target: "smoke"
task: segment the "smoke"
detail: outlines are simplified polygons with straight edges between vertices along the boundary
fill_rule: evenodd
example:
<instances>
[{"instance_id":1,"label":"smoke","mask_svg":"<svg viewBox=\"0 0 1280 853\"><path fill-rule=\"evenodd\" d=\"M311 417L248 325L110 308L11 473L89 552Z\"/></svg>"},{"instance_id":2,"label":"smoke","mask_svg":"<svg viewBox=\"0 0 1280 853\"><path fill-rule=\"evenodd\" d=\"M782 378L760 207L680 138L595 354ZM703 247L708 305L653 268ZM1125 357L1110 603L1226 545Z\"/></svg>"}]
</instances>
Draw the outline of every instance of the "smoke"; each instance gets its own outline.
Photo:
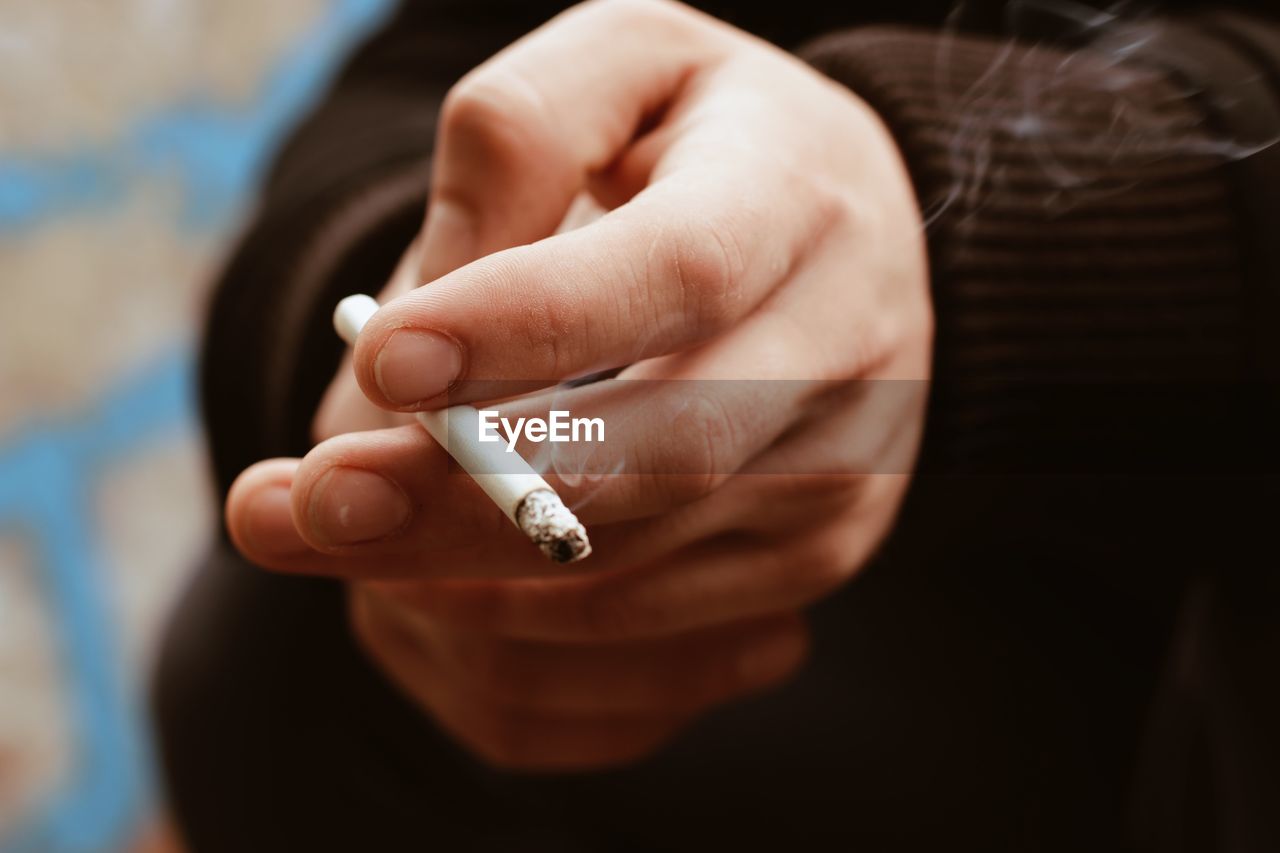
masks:
<instances>
[{"instance_id":1,"label":"smoke","mask_svg":"<svg viewBox=\"0 0 1280 853\"><path fill-rule=\"evenodd\" d=\"M960 117L948 148L951 174L959 176L939 204L925 212L927 225L955 207L970 217L1007 183L1025 179L1027 168L1051 188L1042 201L1047 214L1057 214L1128 190L1137 179L1117 179L1117 175L1159 176L1161 164L1192 159L1207 170L1251 156L1279 142L1280 133L1261 138L1236 138L1202 116L1227 109L1241 87L1261 85L1255 75L1210 92L1183 81L1164 87L1166 97L1150 97L1154 87L1140 84L1161 69L1159 55L1173 21L1154 7L1123 2L1097 7L1067 0L1013 0L1004 7L1004 31L1011 37L982 72L962 82L957 71L960 26L971 10L962 2L954 7L939 46L934 72L936 97L945 114ZM1097 103L1100 94L1109 105L1109 115L1092 137L1060 132L1084 99ZM1180 81L1201 79L1194 56L1179 55ZM1009 163L1008 150L1017 150L1016 163Z\"/></svg>"},{"instance_id":2,"label":"smoke","mask_svg":"<svg viewBox=\"0 0 1280 853\"><path fill-rule=\"evenodd\" d=\"M551 475L571 491L571 495L562 495L572 511L579 512L594 501L611 483L613 478L625 472L628 467L624 452L626 442L600 443L545 443L522 449L525 459L536 471L545 476ZM594 389L589 387L595 377L586 377L587 381L564 383L550 388L536 396L538 410L589 411L592 416L602 416L606 424L606 439L626 429L643 411L643 405L619 406L602 405ZM602 376L598 388L603 389L611 384Z\"/></svg>"}]
</instances>

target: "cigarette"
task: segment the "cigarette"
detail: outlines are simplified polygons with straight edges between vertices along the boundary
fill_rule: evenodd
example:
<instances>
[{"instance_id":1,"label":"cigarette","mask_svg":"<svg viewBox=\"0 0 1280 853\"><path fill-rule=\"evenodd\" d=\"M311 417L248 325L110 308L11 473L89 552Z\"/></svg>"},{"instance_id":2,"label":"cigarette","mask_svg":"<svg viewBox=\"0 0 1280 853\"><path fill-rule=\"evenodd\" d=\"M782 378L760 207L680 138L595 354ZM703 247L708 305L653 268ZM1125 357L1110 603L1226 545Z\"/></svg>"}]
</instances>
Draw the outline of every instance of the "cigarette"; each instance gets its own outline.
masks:
<instances>
[{"instance_id":1,"label":"cigarette","mask_svg":"<svg viewBox=\"0 0 1280 853\"><path fill-rule=\"evenodd\" d=\"M479 414L472 406L456 405L445 409L415 413L416 418L426 430L476 482L485 493L524 534L550 559L558 563L568 563L583 559L591 553L591 547L584 527L551 486L518 454L506 452L501 444L479 442ZM349 345L353 345L364 325L380 306L368 295L353 295L343 299L336 307L333 322L338 335Z\"/></svg>"}]
</instances>

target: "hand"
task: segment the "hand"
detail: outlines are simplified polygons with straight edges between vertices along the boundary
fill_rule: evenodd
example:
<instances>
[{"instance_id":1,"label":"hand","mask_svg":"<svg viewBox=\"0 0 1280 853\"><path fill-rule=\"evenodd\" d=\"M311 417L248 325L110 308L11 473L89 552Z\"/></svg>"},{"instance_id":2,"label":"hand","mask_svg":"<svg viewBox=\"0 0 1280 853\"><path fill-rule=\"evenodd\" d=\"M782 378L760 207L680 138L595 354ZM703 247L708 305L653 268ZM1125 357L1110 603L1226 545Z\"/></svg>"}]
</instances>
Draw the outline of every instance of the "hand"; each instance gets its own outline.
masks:
<instances>
[{"instance_id":1,"label":"hand","mask_svg":"<svg viewBox=\"0 0 1280 853\"><path fill-rule=\"evenodd\" d=\"M318 445L302 460L268 460L245 471L227 499L232 538L249 559L267 568L347 578L353 625L373 659L444 728L490 763L524 769L593 768L645 756L704 709L779 683L803 661L807 640L800 609L848 580L881 542L903 497L922 427L923 382L928 377L932 329L922 228L904 166L885 127L862 101L783 52L686 7L664 2L592 2L566 12L473 71L449 93L442 112L428 220L355 348L317 416ZM593 386L574 390L626 422L625 474L592 478L547 474L590 529L596 553L578 571L550 565L522 538L420 428L397 414L483 396L472 380L537 378L546 383L626 364L620 378L662 380L636 387L738 389L676 397L675 407ZM588 225L560 229L567 212L587 196L608 212ZM528 413L546 405L537 398L509 404Z\"/></svg>"}]
</instances>

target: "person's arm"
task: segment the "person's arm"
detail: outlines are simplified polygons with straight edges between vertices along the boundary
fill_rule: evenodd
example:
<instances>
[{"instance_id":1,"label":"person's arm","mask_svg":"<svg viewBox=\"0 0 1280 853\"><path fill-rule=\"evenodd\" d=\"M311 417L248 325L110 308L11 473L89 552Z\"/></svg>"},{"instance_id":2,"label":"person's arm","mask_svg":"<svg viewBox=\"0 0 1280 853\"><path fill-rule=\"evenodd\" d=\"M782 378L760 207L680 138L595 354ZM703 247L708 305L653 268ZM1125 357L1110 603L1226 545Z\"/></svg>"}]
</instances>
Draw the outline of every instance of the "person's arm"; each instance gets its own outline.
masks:
<instances>
[{"instance_id":1,"label":"person's arm","mask_svg":"<svg viewBox=\"0 0 1280 853\"><path fill-rule=\"evenodd\" d=\"M1098 29L1025 40L934 31L867 28L829 35L804 49L809 61L868 100L890 127L908 163L929 231L932 290L937 319L934 395L926 467L947 470L1001 469L1021 472L1135 473L1177 463L1180 472L1245 473L1257 434L1237 432L1222 446L1225 412L1195 412L1211 385L1274 380L1280 375L1280 349L1272 328L1280 310L1280 146L1280 29L1263 20L1210 13L1093 24ZM1135 393L1142 403L1169 407L1176 395L1195 397L1160 429L1139 417L1125 419ZM1134 416L1159 416L1160 410L1132 408ZM1159 382L1177 394L1152 395Z\"/></svg>"},{"instance_id":2,"label":"person's arm","mask_svg":"<svg viewBox=\"0 0 1280 853\"><path fill-rule=\"evenodd\" d=\"M1280 364L1280 27L1268 21L1208 12L1103 26L1089 45L874 27L832 34L806 48L806 59L865 98L887 122L907 161L929 229L931 281L936 320L934 383L922 470L978 473L980 486L930 516L927 534L942 542L985 540L993 552L1019 555L1028 538L1071 567L1071 578L1054 597L1064 608L1080 587L1102 602L1113 596L1131 627L1149 618L1147 643L1169 632L1157 688L1142 707L1142 743L1130 782L1128 828L1140 849L1275 849L1280 832L1271 803L1280 797L1278 699L1270 676L1280 651L1275 605L1280 589L1266 515L1280 497L1276 393Z\"/></svg>"}]
</instances>

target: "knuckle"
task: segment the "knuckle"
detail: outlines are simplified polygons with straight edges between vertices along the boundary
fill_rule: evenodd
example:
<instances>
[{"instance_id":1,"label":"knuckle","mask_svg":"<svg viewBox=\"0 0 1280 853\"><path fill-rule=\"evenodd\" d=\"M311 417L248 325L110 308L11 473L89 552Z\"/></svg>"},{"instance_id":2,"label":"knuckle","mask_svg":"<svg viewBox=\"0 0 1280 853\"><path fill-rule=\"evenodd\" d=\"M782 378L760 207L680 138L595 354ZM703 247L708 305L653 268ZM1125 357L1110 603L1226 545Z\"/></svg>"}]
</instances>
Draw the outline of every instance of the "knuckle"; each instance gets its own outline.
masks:
<instances>
[{"instance_id":1,"label":"knuckle","mask_svg":"<svg viewBox=\"0 0 1280 853\"><path fill-rule=\"evenodd\" d=\"M440 109L440 124L442 133L448 136L483 133L494 127L499 126L506 120L500 102L495 99L496 95L491 88L478 81L476 76L467 76L462 79L447 92Z\"/></svg>"},{"instance_id":2,"label":"knuckle","mask_svg":"<svg viewBox=\"0 0 1280 853\"><path fill-rule=\"evenodd\" d=\"M677 444L672 469L683 475L680 479L682 494L673 495L689 502L702 498L714 491L731 472L736 424L724 404L713 392L692 395L676 420L678 427L672 434L681 438Z\"/></svg>"},{"instance_id":3,"label":"knuckle","mask_svg":"<svg viewBox=\"0 0 1280 853\"><path fill-rule=\"evenodd\" d=\"M521 310L505 316L498 326L515 351L530 353L532 360L530 367L540 376L557 377L572 370L578 347L582 346L580 327L587 310L585 299L568 288L556 289L546 288L542 298L522 301ZM481 259L469 268L473 275L472 292L481 293L496 303L510 298L510 294L535 287L545 274L547 255L530 246L516 246Z\"/></svg>"},{"instance_id":4,"label":"knuckle","mask_svg":"<svg viewBox=\"0 0 1280 853\"><path fill-rule=\"evenodd\" d=\"M452 143L477 149L492 160L520 163L543 133L543 112L527 81L512 81L513 76L496 67L487 67L472 72L452 87L446 95L440 110L440 136Z\"/></svg>"},{"instance_id":5,"label":"knuckle","mask_svg":"<svg viewBox=\"0 0 1280 853\"><path fill-rule=\"evenodd\" d=\"M818 233L844 233L863 231L862 223L865 215L858 200L828 185L811 180L806 180L807 193L816 223Z\"/></svg>"},{"instance_id":6,"label":"knuckle","mask_svg":"<svg viewBox=\"0 0 1280 853\"><path fill-rule=\"evenodd\" d=\"M732 446L735 439L735 422L721 396L714 390L694 395L684 413L690 420L689 426L705 437L706 443L693 458L704 463L705 470L720 471L723 463L729 458L726 449Z\"/></svg>"},{"instance_id":7,"label":"knuckle","mask_svg":"<svg viewBox=\"0 0 1280 853\"><path fill-rule=\"evenodd\" d=\"M685 461L685 470L704 477L704 494L709 494L729 474L733 459L733 447L737 438L733 416L716 392L695 395L686 412L692 434L700 435L701 442L682 442L690 456Z\"/></svg>"},{"instance_id":8,"label":"knuckle","mask_svg":"<svg viewBox=\"0 0 1280 853\"><path fill-rule=\"evenodd\" d=\"M677 287L684 314L693 320L696 328L704 335L724 328L737 312L743 296L743 281L746 270L745 253L737 238L735 227L731 221L711 223L687 222L673 225L669 233L671 277Z\"/></svg>"},{"instance_id":9,"label":"knuckle","mask_svg":"<svg viewBox=\"0 0 1280 853\"><path fill-rule=\"evenodd\" d=\"M655 496L665 506L680 506L704 498L719 488L733 472L735 459L733 447L736 439L735 423L721 400L713 392L705 393L692 392L667 404L671 408L664 408L662 422L669 425L635 452L644 458L637 460L636 470L650 474Z\"/></svg>"}]
</instances>

